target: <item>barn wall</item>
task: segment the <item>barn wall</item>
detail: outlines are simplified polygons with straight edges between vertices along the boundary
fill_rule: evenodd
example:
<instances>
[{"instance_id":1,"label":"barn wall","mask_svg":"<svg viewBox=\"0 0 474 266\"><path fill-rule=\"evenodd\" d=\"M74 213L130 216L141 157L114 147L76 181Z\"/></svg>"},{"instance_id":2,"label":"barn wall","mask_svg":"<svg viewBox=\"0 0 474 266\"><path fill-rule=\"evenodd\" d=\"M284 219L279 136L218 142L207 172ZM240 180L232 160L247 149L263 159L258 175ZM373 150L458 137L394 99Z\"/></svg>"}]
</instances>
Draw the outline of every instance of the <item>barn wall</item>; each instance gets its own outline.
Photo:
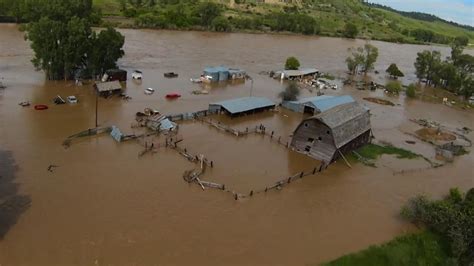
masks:
<instances>
[{"instance_id":1,"label":"barn wall","mask_svg":"<svg viewBox=\"0 0 474 266\"><path fill-rule=\"evenodd\" d=\"M295 132L292 141L291 146L299 152L304 153L316 159L321 160L328 162L332 160L336 147L335 147L331 129L322 123L318 120L314 119L310 119L302 122Z\"/></svg>"},{"instance_id":2,"label":"barn wall","mask_svg":"<svg viewBox=\"0 0 474 266\"><path fill-rule=\"evenodd\" d=\"M370 141L371 136L371 132L372 131L368 130L356 138L346 144L339 149L343 154L346 154L351 152L369 143ZM340 156L339 152L337 152L333 160L336 160L340 158Z\"/></svg>"}]
</instances>

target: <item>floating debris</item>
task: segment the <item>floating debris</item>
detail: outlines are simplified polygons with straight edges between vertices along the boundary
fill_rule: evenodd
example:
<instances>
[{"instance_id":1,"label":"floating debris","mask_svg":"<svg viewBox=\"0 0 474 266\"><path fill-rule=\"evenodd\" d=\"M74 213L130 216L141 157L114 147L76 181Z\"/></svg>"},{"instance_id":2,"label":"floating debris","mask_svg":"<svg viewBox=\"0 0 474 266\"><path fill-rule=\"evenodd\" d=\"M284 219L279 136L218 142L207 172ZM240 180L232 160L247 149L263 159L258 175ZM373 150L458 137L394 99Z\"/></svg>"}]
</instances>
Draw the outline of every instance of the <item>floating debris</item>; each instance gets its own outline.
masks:
<instances>
[{"instance_id":1,"label":"floating debris","mask_svg":"<svg viewBox=\"0 0 474 266\"><path fill-rule=\"evenodd\" d=\"M386 100L378 98L367 97L362 99L364 99L364 100L374 103L384 105L391 106L395 106L395 104L393 102Z\"/></svg>"},{"instance_id":2,"label":"floating debris","mask_svg":"<svg viewBox=\"0 0 474 266\"><path fill-rule=\"evenodd\" d=\"M29 107L31 105L29 101L22 101L24 102L20 102L19 105L23 107Z\"/></svg>"}]
</instances>

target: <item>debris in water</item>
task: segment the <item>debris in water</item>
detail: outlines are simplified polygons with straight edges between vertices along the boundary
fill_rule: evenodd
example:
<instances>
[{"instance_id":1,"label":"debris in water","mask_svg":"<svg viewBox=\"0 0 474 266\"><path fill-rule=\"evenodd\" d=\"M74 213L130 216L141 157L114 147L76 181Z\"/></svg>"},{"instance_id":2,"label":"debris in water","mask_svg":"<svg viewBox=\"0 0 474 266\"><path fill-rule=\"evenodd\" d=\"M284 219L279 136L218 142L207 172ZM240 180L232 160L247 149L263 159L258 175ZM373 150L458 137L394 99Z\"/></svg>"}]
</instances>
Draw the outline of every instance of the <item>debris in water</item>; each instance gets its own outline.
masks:
<instances>
[{"instance_id":1,"label":"debris in water","mask_svg":"<svg viewBox=\"0 0 474 266\"><path fill-rule=\"evenodd\" d=\"M384 105L391 106L395 106L395 104L393 102L386 100L378 98L366 97L367 98L362 98L365 100L370 102L379 104Z\"/></svg>"}]
</instances>

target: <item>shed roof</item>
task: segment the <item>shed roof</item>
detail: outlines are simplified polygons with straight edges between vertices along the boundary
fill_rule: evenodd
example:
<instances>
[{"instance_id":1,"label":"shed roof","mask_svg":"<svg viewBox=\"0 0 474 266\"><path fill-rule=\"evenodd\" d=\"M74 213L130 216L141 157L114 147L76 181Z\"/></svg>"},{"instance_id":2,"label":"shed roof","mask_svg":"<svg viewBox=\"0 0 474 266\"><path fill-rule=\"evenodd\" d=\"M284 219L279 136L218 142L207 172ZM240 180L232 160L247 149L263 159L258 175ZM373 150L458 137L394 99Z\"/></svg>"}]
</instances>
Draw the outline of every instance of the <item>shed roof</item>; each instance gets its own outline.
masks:
<instances>
[{"instance_id":1,"label":"shed roof","mask_svg":"<svg viewBox=\"0 0 474 266\"><path fill-rule=\"evenodd\" d=\"M219 66L215 67L206 67L204 70L204 72L213 73L224 72L228 72L229 70L229 68L224 66Z\"/></svg>"},{"instance_id":2,"label":"shed roof","mask_svg":"<svg viewBox=\"0 0 474 266\"><path fill-rule=\"evenodd\" d=\"M209 104L212 105L216 105L220 106L232 114L235 114L249 111L257 109L264 108L274 107L275 103L268 99L263 97L245 97L241 98L233 99Z\"/></svg>"},{"instance_id":3,"label":"shed roof","mask_svg":"<svg viewBox=\"0 0 474 266\"><path fill-rule=\"evenodd\" d=\"M369 109L367 107L363 106L356 102L352 102L337 106L308 119L317 119L329 127L333 134L336 147L339 148L371 129Z\"/></svg>"},{"instance_id":4,"label":"shed roof","mask_svg":"<svg viewBox=\"0 0 474 266\"><path fill-rule=\"evenodd\" d=\"M352 97L348 95L343 95L345 96L331 96L323 98L316 99L312 99L312 100L305 103L305 105L309 105L315 107L320 112L324 112L328 110L337 106L353 102L355 102L355 101ZM323 96L318 96L321 97Z\"/></svg>"},{"instance_id":5,"label":"shed roof","mask_svg":"<svg viewBox=\"0 0 474 266\"><path fill-rule=\"evenodd\" d=\"M99 83L99 82L95 84L96 87L99 92L105 92L117 90L121 90L122 88L122 87L119 81L111 81L109 82L103 82Z\"/></svg>"},{"instance_id":6,"label":"shed roof","mask_svg":"<svg viewBox=\"0 0 474 266\"><path fill-rule=\"evenodd\" d=\"M281 71L284 73L285 77L293 77L304 76L317 73L318 71L319 73L318 69L314 68L302 68L304 69L294 70L287 70Z\"/></svg>"}]
</instances>

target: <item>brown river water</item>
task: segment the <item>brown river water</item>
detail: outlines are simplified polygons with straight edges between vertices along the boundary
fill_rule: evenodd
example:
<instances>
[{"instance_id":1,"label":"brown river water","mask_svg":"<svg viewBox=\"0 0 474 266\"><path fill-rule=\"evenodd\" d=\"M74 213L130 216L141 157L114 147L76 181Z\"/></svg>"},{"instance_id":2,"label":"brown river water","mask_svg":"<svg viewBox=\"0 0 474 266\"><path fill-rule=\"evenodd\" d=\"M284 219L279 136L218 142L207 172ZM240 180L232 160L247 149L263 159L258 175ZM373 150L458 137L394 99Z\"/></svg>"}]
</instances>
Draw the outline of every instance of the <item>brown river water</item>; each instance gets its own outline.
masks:
<instances>
[{"instance_id":1,"label":"brown river water","mask_svg":"<svg viewBox=\"0 0 474 266\"><path fill-rule=\"evenodd\" d=\"M341 162L332 165L321 174L296 181L278 191L273 191L237 201L228 193L216 190L202 191L200 187L186 184L182 178L183 171L196 167L174 151L161 149L156 153L137 158L143 148L134 141L119 144L106 135L80 140L67 149L60 144L67 136L95 126L95 99L90 85L76 87L72 82L48 81L31 66L32 52L15 25L2 24L0 28L0 80L9 87L0 91L0 244L0 265L315 265L393 238L415 229L398 216L400 208L410 197L423 193L438 198L454 186L465 191L474 185L473 154L465 155L440 168L430 170L422 160L409 161L383 156L376 169L355 163L351 169ZM117 98L99 99L99 125L116 125L128 134L139 130L131 128L136 112L150 106L168 114L206 109L209 102L250 95L250 83L213 87L208 95L194 95L189 92L201 86L190 83L189 78L199 76L204 66L224 64L245 69L254 78L253 95L268 97L276 101L283 84L257 73L281 68L286 56L299 57L303 66L312 67L343 77L348 47L364 45L364 41L316 37L137 30L121 30L126 37L125 57L118 62L126 70L141 69L145 76L141 84L128 80L127 92L133 99L127 102ZM181 146L196 154L203 153L216 164L206 175L205 179L225 184L242 193L261 188L284 177L318 166L316 161L283 148L260 136L233 138L199 122L186 122L180 126ZM434 148L427 144L408 145L404 141L412 138L402 132L412 127L410 118L432 119L451 127L474 127L474 113L433 103L384 96L382 91L373 92L344 88L327 94L350 94L371 108L373 131L378 141L387 141L434 159ZM381 73L394 61L406 75L405 84L415 80L413 65L416 53L424 49L438 49L447 57L449 48L373 42L381 51L376 67ZM217 118L237 128L253 127L261 122L285 140L302 118L300 114L281 111L234 119ZM51 100L57 94L78 96L78 105L52 105ZM398 105L390 107L365 102L361 99L368 96L385 97ZM18 103L26 100L39 104L49 104L49 110L43 111L20 107ZM176 101L165 101L164 94L174 91L184 96ZM169 71L180 73L178 79L165 79L162 74ZM147 87L156 88L155 94L148 96L142 92ZM384 74L372 77L379 82L385 82ZM47 171L48 165L58 165L52 172ZM399 175L396 171L416 169ZM311 95L310 91L303 91L303 96Z\"/></svg>"}]
</instances>

